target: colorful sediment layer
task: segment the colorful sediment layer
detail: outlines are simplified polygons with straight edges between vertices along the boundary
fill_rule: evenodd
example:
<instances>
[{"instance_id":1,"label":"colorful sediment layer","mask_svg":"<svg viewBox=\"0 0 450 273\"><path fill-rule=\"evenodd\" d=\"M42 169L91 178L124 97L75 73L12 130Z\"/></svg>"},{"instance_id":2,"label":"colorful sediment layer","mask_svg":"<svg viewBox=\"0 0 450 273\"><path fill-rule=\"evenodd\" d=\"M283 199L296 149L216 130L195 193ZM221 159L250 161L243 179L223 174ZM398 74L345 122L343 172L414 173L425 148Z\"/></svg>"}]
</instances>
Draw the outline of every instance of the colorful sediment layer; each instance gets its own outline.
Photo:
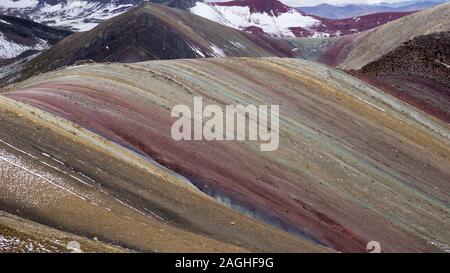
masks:
<instances>
[{"instance_id":1,"label":"colorful sediment layer","mask_svg":"<svg viewBox=\"0 0 450 273\"><path fill-rule=\"evenodd\" d=\"M158 164L54 115L0 96L0 103L0 202L2 209L16 215L17 221L11 221L7 213L0 212L0 227L7 240L2 242L0 251L21 251L23 244L36 245L45 240L44 249L34 248L35 251L67 251L64 244L74 240L80 243L83 251L204 252L282 252L321 252L329 250L281 231L235 212L195 188L185 179ZM32 221L24 231L18 223ZM52 228L60 230L57 234ZM3 232L3 225L8 232ZM42 229L42 224L48 228Z\"/></svg>"},{"instance_id":2,"label":"colorful sediment layer","mask_svg":"<svg viewBox=\"0 0 450 273\"><path fill-rule=\"evenodd\" d=\"M126 219L118 218L126 207L96 192L98 209L83 215L74 210L77 219L66 219L68 211L56 204L50 210L44 199L35 206L18 197L10 200L2 194L2 201L11 207L26 206L30 215L49 223L116 241L128 242L125 246L148 250L149 245L158 250L205 250L195 243L212 237L207 244L210 250L234 251L236 246L251 250L278 251L317 251L321 249L306 243L305 239L338 251L364 252L369 241L379 241L383 251L446 251L450 242L449 200L450 184L450 131L448 125L365 83L342 72L308 61L272 58L255 59L243 58L157 61L134 64L97 64L80 66L41 75L10 87L2 96L3 108L15 101L29 105L22 108L37 113L35 107L42 109L35 122L52 113L63 119L54 118L54 127L70 136L70 141L43 130L21 130L10 118L11 126L1 128L9 137L6 141L16 141L33 150L42 151L96 181L138 211L129 210L125 213L139 219L139 223L148 221L155 229L171 233L172 237L187 239L176 244L157 244L157 238L146 238ZM202 96L204 104L228 105L233 104L280 104L280 148L273 152L260 152L259 142L211 141L174 141L171 136L171 108L178 104L193 105L193 96ZM236 213L189 186L178 181L186 178L199 189L234 209L291 234L283 233ZM75 202L94 208L91 204L67 192L58 202ZM112 221L121 228L132 230L125 239L116 233L117 226L108 231L105 224ZM155 224L145 209L150 207L163 221ZM111 221L105 207L119 210ZM154 161L174 172L161 171ZM69 121L75 124L70 130L66 128ZM93 195L92 190L83 186L83 190ZM98 134L104 138L93 143ZM69 183L73 188L78 182L74 180ZM80 136L79 130L92 138ZM104 213L104 223L98 224Z\"/></svg>"}]
</instances>

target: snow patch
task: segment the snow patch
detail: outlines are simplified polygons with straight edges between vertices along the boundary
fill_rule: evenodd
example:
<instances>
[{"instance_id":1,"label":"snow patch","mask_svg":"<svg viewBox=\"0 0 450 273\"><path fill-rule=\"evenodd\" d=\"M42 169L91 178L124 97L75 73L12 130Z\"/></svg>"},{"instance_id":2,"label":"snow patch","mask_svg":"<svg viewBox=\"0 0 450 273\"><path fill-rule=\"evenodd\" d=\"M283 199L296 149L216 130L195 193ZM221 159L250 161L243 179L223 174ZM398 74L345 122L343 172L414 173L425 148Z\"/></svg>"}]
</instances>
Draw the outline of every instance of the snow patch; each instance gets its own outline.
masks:
<instances>
[{"instance_id":1,"label":"snow patch","mask_svg":"<svg viewBox=\"0 0 450 273\"><path fill-rule=\"evenodd\" d=\"M438 241L432 240L433 241L428 241L428 243L438 248L445 253L450 253L450 246L446 244L442 243Z\"/></svg>"},{"instance_id":2,"label":"snow patch","mask_svg":"<svg viewBox=\"0 0 450 273\"><path fill-rule=\"evenodd\" d=\"M69 70L77 68L84 66L85 65L75 65L67 67L64 69Z\"/></svg>"},{"instance_id":3,"label":"snow patch","mask_svg":"<svg viewBox=\"0 0 450 273\"><path fill-rule=\"evenodd\" d=\"M224 51L220 48L217 46L213 44L210 44L210 47L213 52L212 52L215 57L226 57L226 55Z\"/></svg>"},{"instance_id":4,"label":"snow patch","mask_svg":"<svg viewBox=\"0 0 450 273\"><path fill-rule=\"evenodd\" d=\"M2 0L0 3L0 8L29 8L33 7L37 5L39 1L37 0Z\"/></svg>"},{"instance_id":5,"label":"snow patch","mask_svg":"<svg viewBox=\"0 0 450 273\"><path fill-rule=\"evenodd\" d=\"M443 62L437 60L437 62L444 66L445 66L445 67L450 69L450 65Z\"/></svg>"},{"instance_id":6,"label":"snow patch","mask_svg":"<svg viewBox=\"0 0 450 273\"><path fill-rule=\"evenodd\" d=\"M34 240L30 238L19 238L14 236L8 235L0 235L0 252L31 253L29 252L49 253L53 253L58 249L56 245L60 245L60 241L56 239L48 240L46 241L46 245L44 245L38 241Z\"/></svg>"},{"instance_id":7,"label":"snow patch","mask_svg":"<svg viewBox=\"0 0 450 273\"><path fill-rule=\"evenodd\" d=\"M264 32L276 37L295 37L294 33L289 28L298 27L307 28L319 23L320 21L310 16L303 15L294 9L276 16L275 14L263 13L252 13L249 7L241 6L218 6L201 2L197 2L195 6L190 9L190 12L197 15L222 24L231 27L242 30L251 27L256 27L261 28Z\"/></svg>"},{"instance_id":8,"label":"snow patch","mask_svg":"<svg viewBox=\"0 0 450 273\"><path fill-rule=\"evenodd\" d=\"M29 46L18 44L8 39L0 32L0 58L13 58L28 50L43 50L49 48L48 44L45 40L39 39L37 43L33 46Z\"/></svg>"},{"instance_id":9,"label":"snow patch","mask_svg":"<svg viewBox=\"0 0 450 273\"><path fill-rule=\"evenodd\" d=\"M199 56L203 58L205 58L205 56L201 50L199 50L201 49L197 47L194 45L190 45L189 43L189 47Z\"/></svg>"},{"instance_id":10,"label":"snow patch","mask_svg":"<svg viewBox=\"0 0 450 273\"><path fill-rule=\"evenodd\" d=\"M5 150L0 148L0 179L6 181L2 186L2 192L19 198L36 206L48 206L52 204L52 200L57 200L67 195L71 195L84 201L88 200L85 197L79 194L59 176L56 176L32 164L21 156L17 156ZM36 157L0 139L0 143L9 147L34 160L38 160ZM15 183L7 183L7 181L15 181ZM40 197L29 198L34 195ZM49 166L48 163L43 165ZM34 193L31 195L30 191Z\"/></svg>"},{"instance_id":11,"label":"snow patch","mask_svg":"<svg viewBox=\"0 0 450 273\"><path fill-rule=\"evenodd\" d=\"M23 65L40 54L40 52L35 54L34 54L22 59L16 61L7 65L2 66L2 69L0 69L0 79L2 79L6 77L11 76L7 81L7 83L10 83L15 80L19 78L20 78L21 74L19 73L18 72Z\"/></svg>"},{"instance_id":12,"label":"snow patch","mask_svg":"<svg viewBox=\"0 0 450 273\"><path fill-rule=\"evenodd\" d=\"M78 31L86 31L92 29L100 22L120 14L124 12L133 6L132 4L118 5L113 3L103 4L99 2L77 1L70 1L66 3L60 3L56 5L52 5L46 4L42 7L32 16L33 20L40 22L48 20L55 21L53 22L47 23L52 26L64 27L74 29Z\"/></svg>"},{"instance_id":13,"label":"snow patch","mask_svg":"<svg viewBox=\"0 0 450 273\"><path fill-rule=\"evenodd\" d=\"M330 36L330 34L328 33L314 32L312 36L310 37L315 38L325 38Z\"/></svg>"},{"instance_id":14,"label":"snow patch","mask_svg":"<svg viewBox=\"0 0 450 273\"><path fill-rule=\"evenodd\" d=\"M231 41L231 44L237 48L238 48L242 49L247 48L239 42L237 41Z\"/></svg>"},{"instance_id":15,"label":"snow patch","mask_svg":"<svg viewBox=\"0 0 450 273\"><path fill-rule=\"evenodd\" d=\"M113 1L109 3L103 3L99 1L74 0L61 2L55 5L51 5L47 3L38 6L38 0L21 0L17 1L9 0L2 0L0 4L0 11L5 10L10 14L18 13L20 14L24 13L23 9L28 10L25 13L31 20L53 26L67 28L78 31L86 31L91 29L96 26L102 21L123 13L134 6L131 4L125 4L121 5Z\"/></svg>"}]
</instances>

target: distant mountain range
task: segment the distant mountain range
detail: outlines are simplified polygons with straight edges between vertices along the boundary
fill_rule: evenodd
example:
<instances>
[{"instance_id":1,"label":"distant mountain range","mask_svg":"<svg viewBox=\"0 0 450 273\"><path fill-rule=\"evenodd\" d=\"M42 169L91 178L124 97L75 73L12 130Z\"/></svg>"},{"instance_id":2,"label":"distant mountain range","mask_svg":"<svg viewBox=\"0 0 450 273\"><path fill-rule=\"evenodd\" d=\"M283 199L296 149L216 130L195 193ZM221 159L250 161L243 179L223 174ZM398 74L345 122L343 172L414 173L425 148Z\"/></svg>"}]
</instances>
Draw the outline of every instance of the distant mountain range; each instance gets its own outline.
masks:
<instances>
[{"instance_id":1,"label":"distant mountain range","mask_svg":"<svg viewBox=\"0 0 450 273\"><path fill-rule=\"evenodd\" d=\"M404 1L396 3L380 3L371 5L367 4L350 4L342 6L331 5L325 3L310 7L299 7L298 9L309 14L322 17L333 19L340 19L366 15L375 13L390 12L409 12L421 10L429 8L446 2L449 0L433 0L429 1L419 0L420 1L415 0L413 1Z\"/></svg>"},{"instance_id":2,"label":"distant mountain range","mask_svg":"<svg viewBox=\"0 0 450 273\"><path fill-rule=\"evenodd\" d=\"M274 37L324 37L345 35L367 30L399 18L410 13L385 13L373 15L365 17L351 18L340 20L332 20L308 14L288 6L277 0L235 0L235 1L211 3L197 1L193 7L189 9L190 12L228 26L250 32L257 33L264 33Z\"/></svg>"},{"instance_id":3,"label":"distant mountain range","mask_svg":"<svg viewBox=\"0 0 450 273\"><path fill-rule=\"evenodd\" d=\"M351 18L344 20L332 20L309 14L292 7L288 6L277 0L236 0L225 2L220 2L193 0L151 0L150 2L161 4L171 7L181 9L233 28L254 33L264 33L274 37L316 37L337 36L355 33L369 29L399 18L409 13L384 13L369 17ZM117 0L113 1L97 0L76 0L72 1L64 0L7 0L0 2L0 12L11 15L29 19L52 26L69 29L76 31L88 31L105 20L118 15L143 2L143 0Z\"/></svg>"}]
</instances>

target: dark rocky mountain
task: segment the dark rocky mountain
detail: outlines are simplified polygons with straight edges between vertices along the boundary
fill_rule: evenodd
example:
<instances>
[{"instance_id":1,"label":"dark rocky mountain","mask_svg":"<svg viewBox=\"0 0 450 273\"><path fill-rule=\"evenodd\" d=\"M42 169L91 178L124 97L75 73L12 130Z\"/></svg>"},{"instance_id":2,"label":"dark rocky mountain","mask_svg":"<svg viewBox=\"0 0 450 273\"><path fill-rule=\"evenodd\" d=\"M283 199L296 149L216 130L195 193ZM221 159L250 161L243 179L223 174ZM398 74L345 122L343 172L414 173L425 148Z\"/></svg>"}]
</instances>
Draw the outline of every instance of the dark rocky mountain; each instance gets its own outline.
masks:
<instances>
[{"instance_id":1,"label":"dark rocky mountain","mask_svg":"<svg viewBox=\"0 0 450 273\"><path fill-rule=\"evenodd\" d=\"M409 41L395 50L390 52L379 59L364 66L360 72L375 76L398 75L410 75L422 77L430 79L450 87L450 32L438 33L420 36Z\"/></svg>"},{"instance_id":2,"label":"dark rocky mountain","mask_svg":"<svg viewBox=\"0 0 450 273\"><path fill-rule=\"evenodd\" d=\"M37 51L46 49L55 44L72 33L71 31L57 29L28 20L6 15L0 15L0 43L1 47L0 52L0 58L6 59L7 58L13 58L27 51Z\"/></svg>"},{"instance_id":3,"label":"dark rocky mountain","mask_svg":"<svg viewBox=\"0 0 450 273\"><path fill-rule=\"evenodd\" d=\"M422 35L450 31L450 3L446 3L435 7L410 14L392 22L387 23L381 26L365 32L358 33L349 37L343 36L340 43L345 52L340 51L344 56L344 58L340 63L338 67L347 70L359 70L364 66L378 59L401 46L410 40ZM339 51L336 47L332 47L331 52Z\"/></svg>"},{"instance_id":4,"label":"dark rocky mountain","mask_svg":"<svg viewBox=\"0 0 450 273\"><path fill-rule=\"evenodd\" d=\"M28 20L6 15L0 15L0 81L6 84L13 81L18 78L17 72L29 61L39 55L42 51L47 49L72 33L71 31L58 29L54 28Z\"/></svg>"},{"instance_id":5,"label":"dark rocky mountain","mask_svg":"<svg viewBox=\"0 0 450 273\"><path fill-rule=\"evenodd\" d=\"M360 71L365 79L374 79L372 82L393 94L406 100L410 103L450 123L450 32L441 32L432 34L419 36L407 42L398 48L381 57L381 58L364 66Z\"/></svg>"},{"instance_id":6,"label":"dark rocky mountain","mask_svg":"<svg viewBox=\"0 0 450 273\"><path fill-rule=\"evenodd\" d=\"M107 62L136 62L148 60L235 56L236 57L258 57L267 56L294 57L295 53L292 46L286 41L265 36L248 33L233 29L181 10L151 3L144 3L139 6L123 14L107 20L90 31L76 33L65 39L24 65L19 73L15 73L14 77L21 79L37 74L84 61ZM5 84L11 81L10 77L5 77L0 81Z\"/></svg>"}]
</instances>

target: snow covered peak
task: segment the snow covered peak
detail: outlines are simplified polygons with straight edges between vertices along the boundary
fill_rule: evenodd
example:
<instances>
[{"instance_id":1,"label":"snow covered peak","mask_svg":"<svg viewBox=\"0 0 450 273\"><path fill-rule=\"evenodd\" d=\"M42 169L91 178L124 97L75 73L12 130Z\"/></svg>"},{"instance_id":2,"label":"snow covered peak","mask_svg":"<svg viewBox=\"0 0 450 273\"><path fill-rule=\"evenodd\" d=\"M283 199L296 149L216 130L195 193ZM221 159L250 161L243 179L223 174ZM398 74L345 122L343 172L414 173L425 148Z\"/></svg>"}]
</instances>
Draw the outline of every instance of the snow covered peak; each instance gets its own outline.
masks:
<instances>
[{"instance_id":1,"label":"snow covered peak","mask_svg":"<svg viewBox=\"0 0 450 273\"><path fill-rule=\"evenodd\" d=\"M321 22L310 16L305 15L296 9L289 7L276 0L265 0L261 1L253 0L235 0L235 1L215 3L203 2L198 2L190 10L190 12L228 26L238 29L254 32L261 32L266 33L272 36L281 37L295 37L293 29L298 28L307 29Z\"/></svg>"},{"instance_id":2,"label":"snow covered peak","mask_svg":"<svg viewBox=\"0 0 450 273\"><path fill-rule=\"evenodd\" d=\"M410 13L382 13L363 16L355 18L337 19L329 19L307 14L295 8L290 7L277 0L235 0L224 2L202 1L198 0L193 7L189 9L191 13L207 18L211 20L231 27L249 32L260 34L267 34L274 37L319 37L336 36L352 34L370 29L381 25L409 14Z\"/></svg>"},{"instance_id":3,"label":"snow covered peak","mask_svg":"<svg viewBox=\"0 0 450 273\"><path fill-rule=\"evenodd\" d=\"M39 4L39 0L2 0L0 4L0 7L3 8L7 9L12 8L30 8L38 5Z\"/></svg>"},{"instance_id":4,"label":"snow covered peak","mask_svg":"<svg viewBox=\"0 0 450 273\"><path fill-rule=\"evenodd\" d=\"M69 29L79 31L84 31L89 30L102 21L123 13L144 0L0 0L0 13L10 15L17 16L28 19L51 26Z\"/></svg>"},{"instance_id":5,"label":"snow covered peak","mask_svg":"<svg viewBox=\"0 0 450 273\"><path fill-rule=\"evenodd\" d=\"M233 0L235 1L223 2L218 2L214 5L221 6L234 6L249 7L251 13L266 13L277 16L290 11L294 8L288 6L277 0Z\"/></svg>"}]
</instances>

